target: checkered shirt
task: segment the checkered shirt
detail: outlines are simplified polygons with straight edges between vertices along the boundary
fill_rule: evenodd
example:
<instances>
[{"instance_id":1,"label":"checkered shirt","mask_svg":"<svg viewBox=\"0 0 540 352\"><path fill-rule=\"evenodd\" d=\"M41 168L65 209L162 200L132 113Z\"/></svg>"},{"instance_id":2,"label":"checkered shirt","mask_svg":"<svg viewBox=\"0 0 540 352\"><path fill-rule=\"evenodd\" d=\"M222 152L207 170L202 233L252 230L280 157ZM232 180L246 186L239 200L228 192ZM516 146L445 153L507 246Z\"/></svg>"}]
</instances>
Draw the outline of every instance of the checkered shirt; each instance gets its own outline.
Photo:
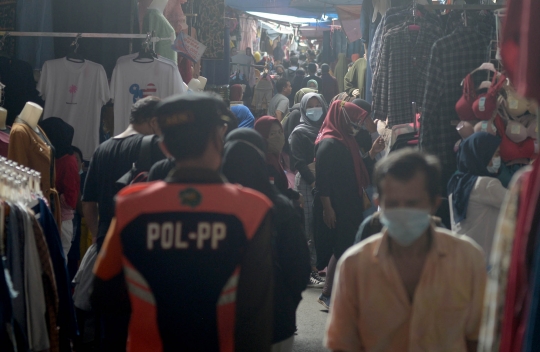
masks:
<instances>
[{"instance_id":1,"label":"checkered shirt","mask_svg":"<svg viewBox=\"0 0 540 352\"><path fill-rule=\"evenodd\" d=\"M432 25L426 21L422 21L419 31L410 31L407 23L389 30L383 37L383 44L377 69L374 75L372 88L373 92L373 103L374 117L384 121L387 117L390 128L391 126L413 122L412 101L420 105L423 100L425 85L428 79L427 70L431 49L434 43L442 37L442 31L440 27Z\"/></svg>"},{"instance_id":2,"label":"checkered shirt","mask_svg":"<svg viewBox=\"0 0 540 352\"><path fill-rule=\"evenodd\" d=\"M403 6L399 7L393 7L389 9L381 20L376 30L371 45L370 43L369 62L372 72L375 73L377 68L378 60L383 41L383 37L389 30L398 25L400 25L405 21L406 17L411 15L413 10L408 6ZM424 14L426 20L435 25L440 25L440 19L435 15L430 12L426 11L422 5L417 5L417 8Z\"/></svg>"},{"instance_id":3,"label":"checkered shirt","mask_svg":"<svg viewBox=\"0 0 540 352\"><path fill-rule=\"evenodd\" d=\"M487 59L490 36L479 30L477 26L458 27L452 34L442 38L434 44L431 53L431 58L427 70L427 81L423 103L420 137L420 145L422 149L439 157L443 167L443 174L453 173L456 168L456 157L453 149L455 144L460 138L451 121L459 119L454 106L462 94L461 82L466 75L479 66Z\"/></svg>"}]
</instances>

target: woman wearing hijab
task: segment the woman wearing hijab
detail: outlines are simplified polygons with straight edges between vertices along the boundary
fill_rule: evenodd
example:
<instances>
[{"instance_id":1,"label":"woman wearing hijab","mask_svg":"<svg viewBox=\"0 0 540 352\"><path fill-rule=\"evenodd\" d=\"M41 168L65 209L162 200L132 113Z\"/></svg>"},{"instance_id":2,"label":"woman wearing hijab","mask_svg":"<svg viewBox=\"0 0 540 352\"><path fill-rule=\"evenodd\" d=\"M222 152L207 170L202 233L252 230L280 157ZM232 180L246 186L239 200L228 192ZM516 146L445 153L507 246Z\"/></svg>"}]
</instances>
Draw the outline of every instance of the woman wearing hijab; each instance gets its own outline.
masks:
<instances>
[{"instance_id":1,"label":"woman wearing hijab","mask_svg":"<svg viewBox=\"0 0 540 352\"><path fill-rule=\"evenodd\" d=\"M283 128L281 124L277 118L270 116L262 116L256 121L254 128L265 140L267 146L266 161L270 179L276 187L281 193L297 203L299 200L299 193L289 188L289 182L284 168L282 162L282 153L285 142Z\"/></svg>"},{"instance_id":2,"label":"woman wearing hijab","mask_svg":"<svg viewBox=\"0 0 540 352\"><path fill-rule=\"evenodd\" d=\"M328 114L322 126L315 143L316 163L316 188L314 204L314 220L315 242L317 253L317 266L320 270L328 264L326 281L321 295L318 300L324 307L329 308L334 275L337 261L348 248L353 245L356 233L363 220L362 214L369 202L364 191L371 182L370 178L375 162L375 157L382 147L376 142L365 158L361 155L355 136L359 132L368 116L367 112L354 104L340 101L336 101L330 106Z\"/></svg>"},{"instance_id":3,"label":"woman wearing hijab","mask_svg":"<svg viewBox=\"0 0 540 352\"><path fill-rule=\"evenodd\" d=\"M231 86L229 98L230 98L230 110L235 116L237 120L237 127L253 128L255 119L252 113L249 108L243 105L243 90L241 85L237 84Z\"/></svg>"},{"instance_id":4,"label":"woman wearing hijab","mask_svg":"<svg viewBox=\"0 0 540 352\"><path fill-rule=\"evenodd\" d=\"M300 109L300 103L304 95L310 93L317 93L317 90L312 89L308 88L301 88L296 94L294 98L294 104L291 108L289 114L283 119L282 123L284 131L285 141L285 145L283 151L285 154L290 155L289 137L292 132L300 123L301 114Z\"/></svg>"},{"instance_id":5,"label":"woman wearing hijab","mask_svg":"<svg viewBox=\"0 0 540 352\"><path fill-rule=\"evenodd\" d=\"M318 92L318 85L317 81L312 79L307 82L307 88L314 89L312 90L317 90Z\"/></svg>"},{"instance_id":6,"label":"woman wearing hijab","mask_svg":"<svg viewBox=\"0 0 540 352\"><path fill-rule=\"evenodd\" d=\"M73 223L74 213L79 199L80 185L79 167L71 145L73 140L74 132L74 128L63 120L57 117L51 117L42 121L40 125L49 139L55 150L56 182L55 186L60 196L60 204L62 220L61 231L61 241L66 259L70 249L73 236Z\"/></svg>"},{"instance_id":7,"label":"woman wearing hijab","mask_svg":"<svg viewBox=\"0 0 540 352\"><path fill-rule=\"evenodd\" d=\"M287 71L283 65L279 64L277 65L275 65L275 69L277 77L277 79L284 78L288 80L289 79L288 76Z\"/></svg>"},{"instance_id":8,"label":"woman wearing hijab","mask_svg":"<svg viewBox=\"0 0 540 352\"><path fill-rule=\"evenodd\" d=\"M313 203L313 189L315 185L315 166L314 161L315 155L314 151L315 141L326 115L327 107L322 97L317 93L309 93L302 97L300 111L301 115L300 124L294 129L289 138L289 143L291 151L291 168L298 171L295 181L295 189L304 197L304 210L305 230L310 250L311 258L312 272L310 280L313 285L320 285L325 281L318 274L316 266L316 255L313 237L313 213L312 209Z\"/></svg>"},{"instance_id":9,"label":"woman wearing hijab","mask_svg":"<svg viewBox=\"0 0 540 352\"><path fill-rule=\"evenodd\" d=\"M491 248L500 209L506 194L506 189L496 177L502 162L499 154L500 138L485 132L476 132L462 142L457 155L458 169L449 181L448 190L451 213L452 231L458 234L466 235L474 239L483 249L486 254L491 253Z\"/></svg>"},{"instance_id":10,"label":"woman wearing hijab","mask_svg":"<svg viewBox=\"0 0 540 352\"><path fill-rule=\"evenodd\" d=\"M337 79L339 91L340 93L345 91L344 84L344 80L346 75L348 71L348 66L346 60L346 54L341 52L338 56L338 61L335 68L334 72L335 74L335 78Z\"/></svg>"},{"instance_id":11,"label":"woman wearing hijab","mask_svg":"<svg viewBox=\"0 0 540 352\"><path fill-rule=\"evenodd\" d=\"M289 200L278 192L276 188L270 183L265 160L265 144L262 138L257 132L247 129L239 129L234 131L227 137L224 152L222 171L225 176L230 182L251 188L264 194L273 202L274 206L273 222L276 232L275 238L273 242L275 255L274 276L274 316L273 351L292 351L292 346L296 329L296 310L301 299L301 293L306 288L309 271L309 254L303 234L301 221Z\"/></svg>"}]
</instances>

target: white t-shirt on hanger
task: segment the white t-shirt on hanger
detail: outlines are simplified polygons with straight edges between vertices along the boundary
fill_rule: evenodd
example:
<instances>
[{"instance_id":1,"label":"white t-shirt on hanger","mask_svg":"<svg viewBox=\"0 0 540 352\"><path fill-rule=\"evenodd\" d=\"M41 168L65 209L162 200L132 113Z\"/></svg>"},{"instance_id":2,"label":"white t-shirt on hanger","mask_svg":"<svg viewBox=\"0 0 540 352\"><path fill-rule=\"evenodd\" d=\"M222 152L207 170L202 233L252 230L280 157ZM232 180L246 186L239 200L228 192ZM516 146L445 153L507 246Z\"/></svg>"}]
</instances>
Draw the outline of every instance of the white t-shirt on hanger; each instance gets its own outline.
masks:
<instances>
[{"instance_id":1,"label":"white t-shirt on hanger","mask_svg":"<svg viewBox=\"0 0 540 352\"><path fill-rule=\"evenodd\" d=\"M73 144L82 150L85 159L90 159L99 144L99 133L101 109L110 99L110 93L106 73L102 65L87 60L83 63L70 62L65 58L53 60L46 61L43 66L41 76L37 88L41 96L45 100L44 119L51 117L59 117L74 128Z\"/></svg>"},{"instance_id":2,"label":"white t-shirt on hanger","mask_svg":"<svg viewBox=\"0 0 540 352\"><path fill-rule=\"evenodd\" d=\"M132 54L119 58L113 73L110 86L112 98L114 99L114 135L122 133L129 124L131 109L132 105L139 99L149 96L156 96L163 99L172 95L184 93L185 89L183 85L183 81L177 66L171 61L160 58L149 63L134 62L132 58L136 58L138 54Z\"/></svg>"}]
</instances>

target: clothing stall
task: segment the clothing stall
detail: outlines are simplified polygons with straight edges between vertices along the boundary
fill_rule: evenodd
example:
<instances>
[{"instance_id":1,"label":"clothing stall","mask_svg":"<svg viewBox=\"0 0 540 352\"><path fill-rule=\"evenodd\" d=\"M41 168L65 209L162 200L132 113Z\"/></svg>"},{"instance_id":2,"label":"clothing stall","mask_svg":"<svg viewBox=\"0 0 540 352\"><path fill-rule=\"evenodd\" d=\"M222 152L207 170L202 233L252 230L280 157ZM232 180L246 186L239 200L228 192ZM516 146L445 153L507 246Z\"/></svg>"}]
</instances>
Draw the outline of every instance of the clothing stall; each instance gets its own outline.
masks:
<instances>
[{"instance_id":1,"label":"clothing stall","mask_svg":"<svg viewBox=\"0 0 540 352\"><path fill-rule=\"evenodd\" d=\"M453 5L422 5L414 1L407 5L389 8L382 18L370 42L369 69L373 73L372 86L374 119L379 119L379 133L385 137L390 147L400 134L410 134L411 140L403 145L416 146L439 157L443 168L443 184L446 184L456 169L456 154L460 141L476 131L486 131L500 136L504 142L500 150L511 175L520 167L528 163L538 152L535 129L535 105L515 94L514 83L503 74L500 55L500 42L501 16L498 10L504 6L491 4ZM417 106L417 113L412 111L412 102Z\"/></svg>"},{"instance_id":2,"label":"clothing stall","mask_svg":"<svg viewBox=\"0 0 540 352\"><path fill-rule=\"evenodd\" d=\"M25 79L23 88L16 84L11 84L6 88L6 107L8 107L8 125L18 115L27 101L33 101L42 105L45 100L44 120L50 117L59 117L75 128L74 145L81 149L88 160L100 143L99 132L103 106L113 99L114 103L114 134L122 133L129 124L131 105L141 98L152 95L162 98L187 91L175 62L162 56L158 56L155 51L161 43L171 42L174 38L161 38L152 33L142 34L92 33L19 32L0 32L3 41L8 37L36 37L75 38L71 44L68 54L63 58L46 61L43 65L39 81L36 88L30 67L23 71L12 66L18 64L19 60L10 61L9 70L1 79L9 79L11 83L17 79ZM110 84L103 66L86 59L80 52L79 47L85 38L128 39L143 39L140 52L119 57L114 68Z\"/></svg>"},{"instance_id":3,"label":"clothing stall","mask_svg":"<svg viewBox=\"0 0 540 352\"><path fill-rule=\"evenodd\" d=\"M77 333L77 329L65 257L56 224L40 186L40 173L1 157L0 162L0 254L2 258L2 269L0 275L0 350L5 351L41 350L60 351Z\"/></svg>"}]
</instances>

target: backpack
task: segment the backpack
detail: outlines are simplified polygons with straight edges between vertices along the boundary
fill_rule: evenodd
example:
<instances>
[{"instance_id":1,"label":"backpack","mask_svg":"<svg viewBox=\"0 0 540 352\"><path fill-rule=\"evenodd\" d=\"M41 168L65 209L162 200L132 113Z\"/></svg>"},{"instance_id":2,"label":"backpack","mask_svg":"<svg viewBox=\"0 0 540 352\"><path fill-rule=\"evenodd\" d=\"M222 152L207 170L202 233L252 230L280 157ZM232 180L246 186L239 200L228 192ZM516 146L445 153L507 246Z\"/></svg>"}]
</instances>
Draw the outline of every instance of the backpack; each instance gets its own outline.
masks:
<instances>
[{"instance_id":1,"label":"backpack","mask_svg":"<svg viewBox=\"0 0 540 352\"><path fill-rule=\"evenodd\" d=\"M148 178L149 171L153 164L152 161L152 147L154 139L158 137L154 135L150 135L148 136L144 136L141 143L138 160L134 163L132 167L129 171L116 181L116 184L119 190L125 187L136 183L147 182Z\"/></svg>"}]
</instances>

